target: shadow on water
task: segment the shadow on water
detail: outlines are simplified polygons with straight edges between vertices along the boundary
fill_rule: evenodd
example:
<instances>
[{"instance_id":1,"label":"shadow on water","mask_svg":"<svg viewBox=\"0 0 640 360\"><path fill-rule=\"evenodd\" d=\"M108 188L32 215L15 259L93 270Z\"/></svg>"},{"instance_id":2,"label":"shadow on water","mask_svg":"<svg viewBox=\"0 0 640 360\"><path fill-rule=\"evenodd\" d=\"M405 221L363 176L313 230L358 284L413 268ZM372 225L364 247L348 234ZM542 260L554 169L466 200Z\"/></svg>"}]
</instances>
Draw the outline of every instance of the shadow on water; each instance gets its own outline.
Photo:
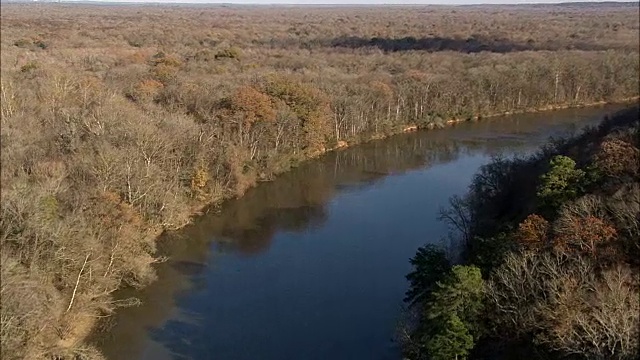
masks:
<instances>
[{"instance_id":1,"label":"shadow on water","mask_svg":"<svg viewBox=\"0 0 640 360\"><path fill-rule=\"evenodd\" d=\"M195 219L194 223L176 233L164 235L158 244L159 254L168 256L169 260L157 266L158 280L142 291L126 289L119 292L118 297L125 298L134 296L142 300L143 305L120 310L94 334L93 339L109 359L174 358L181 353L188 353L191 345L186 327L201 322L184 301L190 294L209 287L207 273L211 272L211 266L228 255L259 259L269 251L277 234L305 234L324 226L329 216L328 207L338 194L356 194L374 186L383 179L401 176L414 170L427 171L436 165L455 164L461 157L478 155L487 156L528 152L541 144L550 136L574 132L582 126L596 123L604 114L619 109L615 107L593 109L571 110L545 114L523 115L475 123L462 123L450 128L394 136L388 139L329 153L319 159L305 163L272 182L263 183L247 192L242 198L228 201L220 209ZM171 332L164 332L165 327L171 327ZM400 276L396 283L404 282ZM430 239L419 239L424 243Z\"/></svg>"}]
</instances>

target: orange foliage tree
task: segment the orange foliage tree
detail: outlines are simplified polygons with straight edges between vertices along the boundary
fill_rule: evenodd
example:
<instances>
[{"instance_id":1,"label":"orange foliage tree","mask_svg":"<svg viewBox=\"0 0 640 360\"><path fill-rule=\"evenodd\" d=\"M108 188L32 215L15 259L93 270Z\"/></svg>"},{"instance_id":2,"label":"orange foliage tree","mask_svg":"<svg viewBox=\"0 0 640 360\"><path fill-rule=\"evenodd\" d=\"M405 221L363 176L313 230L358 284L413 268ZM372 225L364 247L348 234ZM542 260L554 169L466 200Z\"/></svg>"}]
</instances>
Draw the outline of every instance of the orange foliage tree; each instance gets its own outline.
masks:
<instances>
[{"instance_id":1,"label":"orange foliage tree","mask_svg":"<svg viewBox=\"0 0 640 360\"><path fill-rule=\"evenodd\" d=\"M266 121L271 122L275 120L276 114L273 104L270 97L252 87L246 86L242 86L236 90L234 94L228 99L228 108L234 112L242 114L244 126L248 127L256 121Z\"/></svg>"},{"instance_id":2,"label":"orange foliage tree","mask_svg":"<svg viewBox=\"0 0 640 360\"><path fill-rule=\"evenodd\" d=\"M554 245L559 249L568 249L572 248L591 255L595 255L598 247L613 239L617 234L615 228L608 224L603 220L594 216L581 217L570 215L558 220L557 235L554 240Z\"/></svg>"},{"instance_id":3,"label":"orange foliage tree","mask_svg":"<svg viewBox=\"0 0 640 360\"><path fill-rule=\"evenodd\" d=\"M537 250L543 247L548 240L549 222L541 216L536 214L531 214L520 224L516 233L516 238L521 245L530 250Z\"/></svg>"},{"instance_id":4,"label":"orange foliage tree","mask_svg":"<svg viewBox=\"0 0 640 360\"><path fill-rule=\"evenodd\" d=\"M325 147L326 138L330 133L330 99L326 94L309 84L300 83L284 78L275 78L269 80L265 91L272 96L284 102L295 114L300 119L304 137L304 141L303 148L311 155L323 151Z\"/></svg>"}]
</instances>

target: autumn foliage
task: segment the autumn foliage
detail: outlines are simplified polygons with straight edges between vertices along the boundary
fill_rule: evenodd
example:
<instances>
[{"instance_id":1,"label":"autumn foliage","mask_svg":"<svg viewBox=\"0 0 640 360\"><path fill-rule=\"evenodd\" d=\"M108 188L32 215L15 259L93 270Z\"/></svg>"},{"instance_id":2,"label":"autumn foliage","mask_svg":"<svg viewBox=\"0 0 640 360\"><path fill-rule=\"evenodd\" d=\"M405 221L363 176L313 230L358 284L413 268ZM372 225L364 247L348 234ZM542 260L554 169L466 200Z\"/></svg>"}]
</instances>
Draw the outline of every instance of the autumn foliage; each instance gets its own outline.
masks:
<instances>
[{"instance_id":1,"label":"autumn foliage","mask_svg":"<svg viewBox=\"0 0 640 360\"><path fill-rule=\"evenodd\" d=\"M192 6L171 7L134 5L32 4L2 2L0 96L2 142L0 241L2 252L2 355L8 359L80 359L96 353L82 342L91 326L73 328L79 318L88 324L111 314L120 303L114 302L111 294L123 285L142 286L154 279L155 239L160 233L185 226L196 209L243 194L248 188L337 146L351 145L411 129L441 127L450 119L462 120L509 112L520 112L622 100L638 96L638 18L634 6L605 6L591 12L578 7L474 7L466 8L384 7L349 7L331 8ZM626 180L630 164L638 158L637 146L627 137L620 142L603 143L601 161L606 173ZM568 163L541 188L551 204L555 194L579 196L573 164ZM606 239L608 224L614 224L618 235L631 234L633 214L622 201L611 205L616 216L599 217L605 224L591 232ZM523 224L522 237L533 244L541 235L542 222L533 218ZM518 216L514 228L527 216ZM449 327L460 328L452 318Z\"/></svg>"},{"instance_id":2,"label":"autumn foliage","mask_svg":"<svg viewBox=\"0 0 640 360\"><path fill-rule=\"evenodd\" d=\"M248 127L256 121L262 121L271 122L275 120L276 114L271 98L267 95L251 87L243 86L236 90L232 96L226 100L229 110L243 117L243 122L245 127Z\"/></svg>"},{"instance_id":3,"label":"autumn foliage","mask_svg":"<svg viewBox=\"0 0 640 360\"><path fill-rule=\"evenodd\" d=\"M461 232L465 265L482 267L485 280L484 315L471 324L486 330L473 338L475 344L473 354L481 358L529 358L537 353L548 359L569 357L579 359L636 359L640 346L640 284L637 277L638 259L640 255L640 189L637 156L640 146L637 106L604 120L599 126L587 129L577 136L555 141L528 158L498 159L481 169L465 197L451 199L452 208L442 217ZM434 277L429 272L438 262L424 258L409 277L414 287L410 294L428 298L432 285L425 281ZM407 352L411 359L426 358L412 355L430 343L410 338L428 328L431 320L427 315L409 335ZM469 352L469 344L461 341L460 330L451 333L446 346L439 346L437 351L451 351L452 345L460 354ZM431 308L427 306L422 311L431 316Z\"/></svg>"},{"instance_id":4,"label":"autumn foliage","mask_svg":"<svg viewBox=\"0 0 640 360\"><path fill-rule=\"evenodd\" d=\"M526 248L532 250L539 250L547 244L550 227L549 222L539 215L535 214L531 214L519 225L515 236L520 244L521 244Z\"/></svg>"},{"instance_id":5,"label":"autumn foliage","mask_svg":"<svg viewBox=\"0 0 640 360\"><path fill-rule=\"evenodd\" d=\"M554 247L561 249L574 249L585 253L592 256L596 255L598 247L615 238L617 234L615 228L599 218L592 216L583 217L568 216L568 217L559 219L556 228L556 235L554 238Z\"/></svg>"}]
</instances>

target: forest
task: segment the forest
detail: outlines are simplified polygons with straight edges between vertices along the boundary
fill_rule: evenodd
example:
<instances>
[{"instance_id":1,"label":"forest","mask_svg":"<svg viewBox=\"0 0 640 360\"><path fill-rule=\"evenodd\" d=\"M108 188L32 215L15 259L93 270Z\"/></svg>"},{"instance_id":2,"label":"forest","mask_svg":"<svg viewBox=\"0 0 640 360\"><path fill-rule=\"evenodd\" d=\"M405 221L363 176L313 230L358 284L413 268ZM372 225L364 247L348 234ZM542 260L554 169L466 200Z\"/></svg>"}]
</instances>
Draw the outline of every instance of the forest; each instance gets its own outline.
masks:
<instances>
[{"instance_id":1,"label":"forest","mask_svg":"<svg viewBox=\"0 0 640 360\"><path fill-rule=\"evenodd\" d=\"M622 112L573 138L555 140L528 158L496 159L478 172L465 196L451 198L450 208L441 210L441 218L454 228L463 259L452 259L444 246L428 245L420 248L411 262L414 269L407 277L412 285L406 296L412 316L405 326L402 338L407 359L474 359L478 358L507 359L517 357L536 359L636 359L640 350L640 284L638 276L640 253L640 109L636 107Z\"/></svg>"},{"instance_id":2,"label":"forest","mask_svg":"<svg viewBox=\"0 0 640 360\"><path fill-rule=\"evenodd\" d=\"M214 208L225 199L241 196L247 189L325 152L406 131L439 127L458 121L473 121L504 114L637 100L639 92L638 4L590 7L529 6L455 7L331 7L171 6L2 3L0 19L1 175L0 244L2 252L1 317L0 342L5 359L98 359L102 356L84 340L98 321L137 301L115 301L111 294L122 287L143 287L155 279L154 264L164 260L156 254L155 241L161 233L181 228L206 207Z\"/></svg>"}]
</instances>

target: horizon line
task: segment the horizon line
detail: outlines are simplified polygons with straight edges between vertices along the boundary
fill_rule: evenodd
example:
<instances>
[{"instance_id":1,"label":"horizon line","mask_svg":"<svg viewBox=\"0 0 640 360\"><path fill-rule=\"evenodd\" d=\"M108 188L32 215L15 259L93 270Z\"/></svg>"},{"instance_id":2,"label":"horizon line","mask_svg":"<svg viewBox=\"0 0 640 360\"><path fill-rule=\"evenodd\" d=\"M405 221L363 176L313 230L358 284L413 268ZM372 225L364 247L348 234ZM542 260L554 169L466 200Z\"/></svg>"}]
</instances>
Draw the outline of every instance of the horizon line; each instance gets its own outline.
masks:
<instances>
[{"instance_id":1,"label":"horizon line","mask_svg":"<svg viewBox=\"0 0 640 360\"><path fill-rule=\"evenodd\" d=\"M161 4L165 5L176 4L213 5L242 6L246 5L269 6L279 5L296 6L402 6L414 5L429 6L472 6L489 5L512 6L548 5L603 4L639 4L640 0L606 0L602 1L578 0L566 0L534 1L488 2L477 2L466 0L459 2L434 2L417 0L404 2L380 2L376 1L366 2L338 2L337 0L325 2L315 2L295 0L289 0L269 2L262 2L258 0L251 0L247 1L239 0L234 1L202 0L94 0L0 0L1 3L32 3L36 2L45 3L108 3L131 4Z\"/></svg>"}]
</instances>

